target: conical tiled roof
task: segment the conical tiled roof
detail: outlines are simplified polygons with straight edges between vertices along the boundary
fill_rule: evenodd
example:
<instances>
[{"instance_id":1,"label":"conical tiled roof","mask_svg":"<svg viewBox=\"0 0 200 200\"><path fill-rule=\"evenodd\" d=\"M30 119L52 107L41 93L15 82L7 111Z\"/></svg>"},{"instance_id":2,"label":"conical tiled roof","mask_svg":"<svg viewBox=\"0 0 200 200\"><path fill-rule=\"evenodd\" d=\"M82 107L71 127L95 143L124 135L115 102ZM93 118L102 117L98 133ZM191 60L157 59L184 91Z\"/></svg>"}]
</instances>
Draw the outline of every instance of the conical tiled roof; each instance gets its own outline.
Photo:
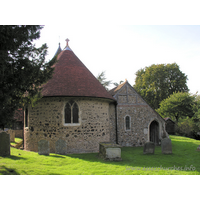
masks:
<instances>
[{"instance_id":1,"label":"conical tiled roof","mask_svg":"<svg viewBox=\"0 0 200 200\"><path fill-rule=\"evenodd\" d=\"M105 98L115 100L107 91L101 84L72 51L68 45L68 39L67 44L67 45L62 52L58 55L56 64L52 67L55 67L54 73L52 78L45 84L43 86L42 94L44 97L61 96L67 96L92 97Z\"/></svg>"}]
</instances>

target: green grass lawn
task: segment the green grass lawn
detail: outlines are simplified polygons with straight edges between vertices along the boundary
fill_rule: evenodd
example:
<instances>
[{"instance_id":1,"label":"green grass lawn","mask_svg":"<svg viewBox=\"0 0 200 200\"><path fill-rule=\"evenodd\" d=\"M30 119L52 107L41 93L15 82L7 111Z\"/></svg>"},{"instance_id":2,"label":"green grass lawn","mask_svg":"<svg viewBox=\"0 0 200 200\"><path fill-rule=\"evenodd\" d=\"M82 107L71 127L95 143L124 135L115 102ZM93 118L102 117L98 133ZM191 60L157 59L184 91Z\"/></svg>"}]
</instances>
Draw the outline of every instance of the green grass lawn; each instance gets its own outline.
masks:
<instances>
[{"instance_id":1,"label":"green grass lawn","mask_svg":"<svg viewBox=\"0 0 200 200\"><path fill-rule=\"evenodd\" d=\"M24 139L20 138L15 138L15 142L11 142L10 144L14 146L15 145Z\"/></svg>"},{"instance_id":2,"label":"green grass lawn","mask_svg":"<svg viewBox=\"0 0 200 200\"><path fill-rule=\"evenodd\" d=\"M101 175L99 174L108 175L178 175L200 175L200 152L196 151L199 144L200 146L200 141L184 137L176 136L169 136L172 140L172 148L173 154L169 155L163 155L161 152L161 147L159 146L155 148L155 155L143 155L143 147L122 147L122 162L112 162L104 161L98 158L98 153L78 154L60 155L51 153L50 156L38 155L38 153L15 149L11 147L11 155L7 157L0 157L0 175L8 174L37 175L49 175L53 174L58 175Z\"/></svg>"}]
</instances>

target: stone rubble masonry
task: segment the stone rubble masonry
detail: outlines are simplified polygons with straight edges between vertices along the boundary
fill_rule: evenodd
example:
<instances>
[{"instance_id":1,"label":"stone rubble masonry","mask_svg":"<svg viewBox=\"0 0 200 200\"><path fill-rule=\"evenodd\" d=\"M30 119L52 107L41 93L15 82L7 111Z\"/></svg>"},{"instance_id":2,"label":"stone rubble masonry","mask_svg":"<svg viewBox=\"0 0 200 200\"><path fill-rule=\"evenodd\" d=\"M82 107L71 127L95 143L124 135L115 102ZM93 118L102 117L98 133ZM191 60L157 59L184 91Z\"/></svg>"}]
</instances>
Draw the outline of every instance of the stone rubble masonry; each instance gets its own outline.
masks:
<instances>
[{"instance_id":1,"label":"stone rubble masonry","mask_svg":"<svg viewBox=\"0 0 200 200\"><path fill-rule=\"evenodd\" d=\"M22 138L23 138L23 130L13 130L15 133L15 137Z\"/></svg>"},{"instance_id":2,"label":"stone rubble masonry","mask_svg":"<svg viewBox=\"0 0 200 200\"><path fill-rule=\"evenodd\" d=\"M165 125L165 121L161 118L159 114L154 111L142 98L133 88L128 82L124 84L124 85L114 96L118 103L117 108L117 132L118 144L122 146L142 146L147 142L150 140L150 125L155 119L159 124L159 140L163 139L161 138L166 137ZM130 130L126 130L126 126L125 121L126 116L129 116L131 121L130 126Z\"/></svg>"},{"instance_id":3,"label":"stone rubble masonry","mask_svg":"<svg viewBox=\"0 0 200 200\"><path fill-rule=\"evenodd\" d=\"M109 109L109 115L110 119L109 121L110 125L109 123L110 131L110 141L114 143L118 142L116 140L116 119L115 106L114 104L110 104Z\"/></svg>"},{"instance_id":4,"label":"stone rubble masonry","mask_svg":"<svg viewBox=\"0 0 200 200\"><path fill-rule=\"evenodd\" d=\"M56 152L62 154L77 153L98 152L100 142L109 142L116 143L122 146L144 146L145 143L150 141L150 126L153 121L158 122L159 128L158 139L159 141L168 136L167 132L165 130L165 122L155 110L150 107L127 81L119 90L114 91L113 97L117 100L117 106L113 100L103 98L87 97L45 97L41 98L35 107L28 106L28 127L24 127L24 149L38 152L38 142L41 140L47 140L49 143L50 153L54 153ZM66 103L71 100L76 102L79 108L79 124L64 124L64 110ZM125 119L128 115L130 119L130 129L126 131L126 126Z\"/></svg>"},{"instance_id":5,"label":"stone rubble masonry","mask_svg":"<svg viewBox=\"0 0 200 200\"><path fill-rule=\"evenodd\" d=\"M28 127L24 127L24 146L25 150L28 150L38 152L38 142L41 140L45 140L49 142L50 153L54 153L60 151L63 155L63 152L67 154L70 153L75 153L98 152L100 142L110 142L111 136L114 141L115 129L114 121L115 122L114 108L113 101L108 99L97 98L81 97L45 97L40 99L35 107L28 106ZM64 124L64 109L66 104L70 99L76 102L79 108L79 124L72 124L68 125ZM56 144L62 144L62 147L56 147ZM57 142L61 140L65 142Z\"/></svg>"}]
</instances>

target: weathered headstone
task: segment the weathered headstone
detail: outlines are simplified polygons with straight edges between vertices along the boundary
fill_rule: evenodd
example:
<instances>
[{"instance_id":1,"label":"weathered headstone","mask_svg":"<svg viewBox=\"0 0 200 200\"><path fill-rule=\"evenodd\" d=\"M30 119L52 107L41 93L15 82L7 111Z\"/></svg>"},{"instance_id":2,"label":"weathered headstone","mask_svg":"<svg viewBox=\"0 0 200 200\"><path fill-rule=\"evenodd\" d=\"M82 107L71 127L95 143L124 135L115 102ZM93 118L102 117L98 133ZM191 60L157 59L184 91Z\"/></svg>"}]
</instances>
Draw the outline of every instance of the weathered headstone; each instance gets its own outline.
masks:
<instances>
[{"instance_id":1,"label":"weathered headstone","mask_svg":"<svg viewBox=\"0 0 200 200\"><path fill-rule=\"evenodd\" d=\"M15 142L15 131L10 129L9 128L8 133L10 136L10 142Z\"/></svg>"},{"instance_id":2,"label":"weathered headstone","mask_svg":"<svg viewBox=\"0 0 200 200\"><path fill-rule=\"evenodd\" d=\"M103 143L99 143L99 157L100 157L105 160L114 161L120 161L122 160L121 155L121 146L113 143L105 142L101 142Z\"/></svg>"},{"instance_id":3,"label":"weathered headstone","mask_svg":"<svg viewBox=\"0 0 200 200\"><path fill-rule=\"evenodd\" d=\"M144 144L143 153L144 154L154 154L155 146L156 145L152 142L147 142Z\"/></svg>"},{"instance_id":4,"label":"weathered headstone","mask_svg":"<svg viewBox=\"0 0 200 200\"><path fill-rule=\"evenodd\" d=\"M10 135L5 132L0 132L0 156L6 156L10 155Z\"/></svg>"},{"instance_id":5,"label":"weathered headstone","mask_svg":"<svg viewBox=\"0 0 200 200\"><path fill-rule=\"evenodd\" d=\"M171 139L169 138L165 138L161 140L161 145L162 153L165 154L171 154L172 152L172 148Z\"/></svg>"},{"instance_id":6,"label":"weathered headstone","mask_svg":"<svg viewBox=\"0 0 200 200\"><path fill-rule=\"evenodd\" d=\"M200 144L197 148L197 151L200 151Z\"/></svg>"},{"instance_id":7,"label":"weathered headstone","mask_svg":"<svg viewBox=\"0 0 200 200\"><path fill-rule=\"evenodd\" d=\"M57 154L66 155L67 154L66 141L65 141L61 139L57 140L56 142L55 151L56 149L55 153Z\"/></svg>"},{"instance_id":8,"label":"weathered headstone","mask_svg":"<svg viewBox=\"0 0 200 200\"><path fill-rule=\"evenodd\" d=\"M49 145L49 141L45 140L40 140L38 143L38 154L41 155L49 155L50 150Z\"/></svg>"}]
</instances>

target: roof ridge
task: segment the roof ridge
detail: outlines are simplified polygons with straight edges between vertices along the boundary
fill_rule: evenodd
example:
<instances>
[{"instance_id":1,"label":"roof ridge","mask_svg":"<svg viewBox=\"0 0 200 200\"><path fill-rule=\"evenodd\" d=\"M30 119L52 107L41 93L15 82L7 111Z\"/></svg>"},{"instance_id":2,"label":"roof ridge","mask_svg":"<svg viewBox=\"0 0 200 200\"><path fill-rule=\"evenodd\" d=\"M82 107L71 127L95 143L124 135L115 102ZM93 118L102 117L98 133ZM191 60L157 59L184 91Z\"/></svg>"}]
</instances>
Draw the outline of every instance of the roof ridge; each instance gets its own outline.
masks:
<instances>
[{"instance_id":1,"label":"roof ridge","mask_svg":"<svg viewBox=\"0 0 200 200\"><path fill-rule=\"evenodd\" d=\"M120 84L117 86L110 90L109 89L109 93L113 96L122 88L124 84L128 82L126 78L125 82L124 82L121 84Z\"/></svg>"}]
</instances>

